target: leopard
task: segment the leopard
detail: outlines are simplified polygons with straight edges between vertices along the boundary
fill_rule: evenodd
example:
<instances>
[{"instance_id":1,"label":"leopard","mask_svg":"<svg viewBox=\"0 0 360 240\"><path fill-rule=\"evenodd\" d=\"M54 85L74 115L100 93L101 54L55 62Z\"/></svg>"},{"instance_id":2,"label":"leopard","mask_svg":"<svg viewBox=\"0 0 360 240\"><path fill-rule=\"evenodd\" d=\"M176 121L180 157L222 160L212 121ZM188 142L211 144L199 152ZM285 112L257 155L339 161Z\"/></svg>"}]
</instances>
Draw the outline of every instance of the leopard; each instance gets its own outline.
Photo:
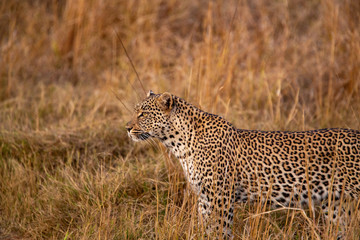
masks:
<instances>
[{"instance_id":1,"label":"leopard","mask_svg":"<svg viewBox=\"0 0 360 240\"><path fill-rule=\"evenodd\" d=\"M304 131L269 131L238 129L222 117L205 111L168 92L156 94L150 90L145 99L136 105L131 119L125 126L130 139L137 142L152 139L158 139L180 162L186 179L190 187L197 197L198 213L201 223L205 225L205 232L209 234L217 231L225 239L233 239L232 229L235 204L260 201L266 203L273 208L294 206L302 208L319 206L326 219L333 221L343 221L339 202L343 199L358 200L360 195L360 130L340 128L333 128Z\"/></svg>"}]
</instances>

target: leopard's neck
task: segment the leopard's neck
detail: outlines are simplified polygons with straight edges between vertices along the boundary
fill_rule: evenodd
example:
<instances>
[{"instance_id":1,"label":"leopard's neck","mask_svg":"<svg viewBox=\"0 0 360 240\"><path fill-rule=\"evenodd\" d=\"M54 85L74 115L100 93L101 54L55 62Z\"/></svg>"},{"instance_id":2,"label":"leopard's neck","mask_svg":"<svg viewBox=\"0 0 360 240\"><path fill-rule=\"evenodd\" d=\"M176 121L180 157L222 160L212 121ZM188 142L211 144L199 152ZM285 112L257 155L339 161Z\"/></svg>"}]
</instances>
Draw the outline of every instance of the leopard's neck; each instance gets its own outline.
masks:
<instances>
[{"instance_id":1,"label":"leopard's neck","mask_svg":"<svg viewBox=\"0 0 360 240\"><path fill-rule=\"evenodd\" d=\"M179 98L174 98L176 107L172 110L170 122L172 123L172 127L165 133L161 141L179 160L186 159L193 155L195 132L196 124L195 120L200 117L201 110L190 104L186 103L183 99Z\"/></svg>"},{"instance_id":2,"label":"leopard's neck","mask_svg":"<svg viewBox=\"0 0 360 240\"><path fill-rule=\"evenodd\" d=\"M170 121L173 125L161 140L164 145L179 159L188 158L204 150L199 148L200 144L206 146L211 144L207 141L223 143L228 134L230 128L235 129L232 125L220 116L205 112L179 98L175 98L176 103Z\"/></svg>"}]
</instances>

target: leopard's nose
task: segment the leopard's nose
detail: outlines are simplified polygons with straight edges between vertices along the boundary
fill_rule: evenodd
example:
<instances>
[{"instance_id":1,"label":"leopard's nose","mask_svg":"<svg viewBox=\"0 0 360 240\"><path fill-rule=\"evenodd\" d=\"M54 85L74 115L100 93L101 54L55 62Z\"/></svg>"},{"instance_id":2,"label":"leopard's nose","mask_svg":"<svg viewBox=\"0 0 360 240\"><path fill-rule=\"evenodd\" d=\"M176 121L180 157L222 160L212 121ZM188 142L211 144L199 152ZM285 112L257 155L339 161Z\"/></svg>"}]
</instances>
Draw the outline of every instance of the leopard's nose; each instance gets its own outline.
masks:
<instances>
[{"instance_id":1,"label":"leopard's nose","mask_svg":"<svg viewBox=\"0 0 360 240\"><path fill-rule=\"evenodd\" d=\"M131 131L133 127L132 128L128 122L125 127L129 133Z\"/></svg>"}]
</instances>

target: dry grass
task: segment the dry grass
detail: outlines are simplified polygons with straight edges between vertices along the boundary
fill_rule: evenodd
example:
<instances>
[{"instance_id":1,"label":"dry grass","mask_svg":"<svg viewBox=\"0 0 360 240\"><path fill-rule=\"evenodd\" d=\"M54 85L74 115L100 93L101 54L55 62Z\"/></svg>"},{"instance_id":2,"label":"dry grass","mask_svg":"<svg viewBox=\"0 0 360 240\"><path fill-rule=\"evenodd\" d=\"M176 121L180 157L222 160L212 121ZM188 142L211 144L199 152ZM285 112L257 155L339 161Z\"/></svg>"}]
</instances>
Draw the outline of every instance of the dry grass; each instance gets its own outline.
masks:
<instances>
[{"instance_id":1,"label":"dry grass","mask_svg":"<svg viewBox=\"0 0 360 240\"><path fill-rule=\"evenodd\" d=\"M298 130L328 127L347 127L360 130L360 5L358 1L346 0L296 1L159 1L131 1L71 0L23 1L10 0L0 2L0 239L183 239L192 236L203 237L197 226L196 200L187 187L177 160L169 157L163 147L131 143L124 130L124 125L130 114L109 91L115 88L129 108L145 95L114 32L121 36L146 89L158 92L169 91L184 98L208 111L224 116L240 128L272 130ZM258 205L244 205L237 209L234 230L238 239L315 239L319 236L330 239L336 235L336 227L318 223L322 219L313 219L299 210L285 209L268 213ZM360 221L354 216L347 239L358 239Z\"/></svg>"}]
</instances>

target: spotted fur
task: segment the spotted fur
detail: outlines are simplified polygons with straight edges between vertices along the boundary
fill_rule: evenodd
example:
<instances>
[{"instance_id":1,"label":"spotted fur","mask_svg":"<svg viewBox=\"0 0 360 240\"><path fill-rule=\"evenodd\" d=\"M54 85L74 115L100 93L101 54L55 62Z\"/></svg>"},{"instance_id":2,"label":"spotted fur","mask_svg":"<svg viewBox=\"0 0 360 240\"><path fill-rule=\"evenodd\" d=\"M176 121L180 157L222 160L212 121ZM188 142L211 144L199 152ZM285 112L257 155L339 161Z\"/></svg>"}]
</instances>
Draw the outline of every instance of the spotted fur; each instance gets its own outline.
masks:
<instances>
[{"instance_id":1,"label":"spotted fur","mask_svg":"<svg viewBox=\"0 0 360 240\"><path fill-rule=\"evenodd\" d=\"M326 129L297 132L245 130L236 128L222 117L202 111L184 100L169 93L157 94L149 92L148 97L135 107L135 113L133 118L126 126L130 138L135 141L145 140L149 138L157 138L179 159L186 177L192 188L199 198L198 207L201 218L207 227L208 231L221 231L225 237L231 236L231 226L233 219L233 208L235 202L251 202L260 199L267 202L274 206L309 206L309 201L314 206L322 204L325 214L328 206L327 202L330 197L335 204L335 213L332 220L336 219L338 211L336 207L338 201L343 198L359 199L360 189L360 131L348 129Z\"/></svg>"}]
</instances>

